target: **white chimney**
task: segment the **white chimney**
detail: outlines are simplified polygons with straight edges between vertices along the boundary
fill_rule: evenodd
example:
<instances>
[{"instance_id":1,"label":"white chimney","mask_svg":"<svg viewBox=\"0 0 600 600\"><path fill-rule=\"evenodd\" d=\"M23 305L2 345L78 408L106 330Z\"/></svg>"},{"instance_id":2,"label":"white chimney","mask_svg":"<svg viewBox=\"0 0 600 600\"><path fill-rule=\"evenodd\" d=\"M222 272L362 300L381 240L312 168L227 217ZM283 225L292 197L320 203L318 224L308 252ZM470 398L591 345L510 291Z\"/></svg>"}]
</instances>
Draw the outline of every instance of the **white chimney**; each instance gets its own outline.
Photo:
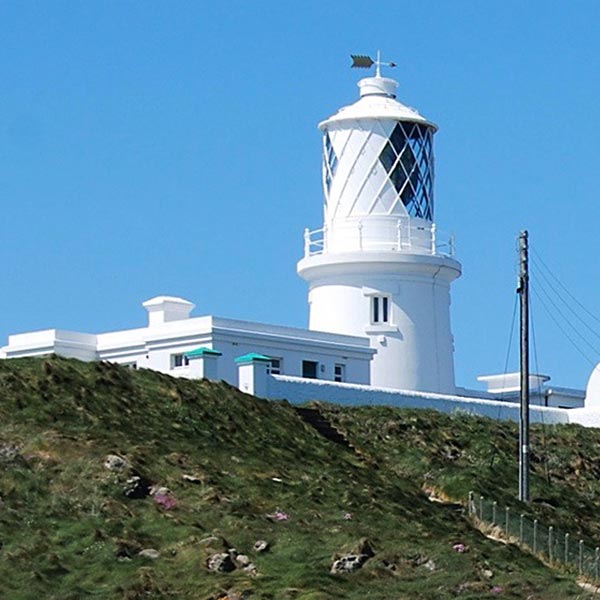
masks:
<instances>
[{"instance_id":1,"label":"white chimney","mask_svg":"<svg viewBox=\"0 0 600 600\"><path fill-rule=\"evenodd\" d=\"M145 301L142 305L148 312L148 326L151 327L167 322L188 319L191 311L195 308L194 304L180 297L164 296L158 296Z\"/></svg>"}]
</instances>

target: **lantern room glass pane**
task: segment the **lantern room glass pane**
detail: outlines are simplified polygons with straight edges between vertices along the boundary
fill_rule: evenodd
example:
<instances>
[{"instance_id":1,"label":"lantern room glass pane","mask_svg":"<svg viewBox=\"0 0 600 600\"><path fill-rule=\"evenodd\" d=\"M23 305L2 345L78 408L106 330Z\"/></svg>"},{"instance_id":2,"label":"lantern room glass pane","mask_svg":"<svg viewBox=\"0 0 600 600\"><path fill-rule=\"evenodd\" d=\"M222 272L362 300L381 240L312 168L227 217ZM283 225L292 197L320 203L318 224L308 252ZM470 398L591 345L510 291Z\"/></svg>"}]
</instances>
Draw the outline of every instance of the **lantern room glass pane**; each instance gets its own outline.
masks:
<instances>
[{"instance_id":1,"label":"lantern room glass pane","mask_svg":"<svg viewBox=\"0 0 600 600\"><path fill-rule=\"evenodd\" d=\"M389 179L410 216L426 219L433 220L433 166L432 131L430 127L419 123L405 122L398 122L378 158L385 169Z\"/></svg>"},{"instance_id":2,"label":"lantern room glass pane","mask_svg":"<svg viewBox=\"0 0 600 600\"><path fill-rule=\"evenodd\" d=\"M327 192L329 192L333 178L337 169L338 159L331 143L330 135L325 131L324 140L324 166L323 164Z\"/></svg>"}]
</instances>

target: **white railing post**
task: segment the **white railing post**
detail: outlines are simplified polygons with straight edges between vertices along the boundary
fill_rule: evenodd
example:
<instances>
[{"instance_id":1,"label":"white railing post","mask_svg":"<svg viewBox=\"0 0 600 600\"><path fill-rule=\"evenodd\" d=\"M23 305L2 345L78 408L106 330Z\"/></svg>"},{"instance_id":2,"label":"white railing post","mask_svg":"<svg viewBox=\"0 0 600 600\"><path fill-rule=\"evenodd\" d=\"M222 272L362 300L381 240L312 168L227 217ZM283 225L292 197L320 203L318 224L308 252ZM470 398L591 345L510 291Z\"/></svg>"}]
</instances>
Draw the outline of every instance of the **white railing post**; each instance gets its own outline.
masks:
<instances>
[{"instance_id":1,"label":"white railing post","mask_svg":"<svg viewBox=\"0 0 600 600\"><path fill-rule=\"evenodd\" d=\"M398 220L397 225L397 243L398 251L402 251L402 224L401 220Z\"/></svg>"},{"instance_id":2,"label":"white railing post","mask_svg":"<svg viewBox=\"0 0 600 600\"><path fill-rule=\"evenodd\" d=\"M450 250L450 257L452 257L453 259L455 252L455 238L454 234L451 234L449 242Z\"/></svg>"},{"instance_id":3,"label":"white railing post","mask_svg":"<svg viewBox=\"0 0 600 600\"><path fill-rule=\"evenodd\" d=\"M524 521L525 515L521 513L520 517L519 538L521 543L525 542L524 541Z\"/></svg>"},{"instance_id":4,"label":"white railing post","mask_svg":"<svg viewBox=\"0 0 600 600\"><path fill-rule=\"evenodd\" d=\"M310 255L310 232L308 228L305 228L304 233L304 253L305 257L311 256Z\"/></svg>"},{"instance_id":5,"label":"white railing post","mask_svg":"<svg viewBox=\"0 0 600 600\"><path fill-rule=\"evenodd\" d=\"M322 231L323 231L323 253L327 253L328 241L328 226L329 225L325 224Z\"/></svg>"},{"instance_id":6,"label":"white railing post","mask_svg":"<svg viewBox=\"0 0 600 600\"><path fill-rule=\"evenodd\" d=\"M436 253L436 224L432 222L431 229L431 255L435 255Z\"/></svg>"},{"instance_id":7,"label":"white railing post","mask_svg":"<svg viewBox=\"0 0 600 600\"><path fill-rule=\"evenodd\" d=\"M359 221L358 224L359 247L359 250L363 250L363 239L362 234L363 226L362 221Z\"/></svg>"}]
</instances>

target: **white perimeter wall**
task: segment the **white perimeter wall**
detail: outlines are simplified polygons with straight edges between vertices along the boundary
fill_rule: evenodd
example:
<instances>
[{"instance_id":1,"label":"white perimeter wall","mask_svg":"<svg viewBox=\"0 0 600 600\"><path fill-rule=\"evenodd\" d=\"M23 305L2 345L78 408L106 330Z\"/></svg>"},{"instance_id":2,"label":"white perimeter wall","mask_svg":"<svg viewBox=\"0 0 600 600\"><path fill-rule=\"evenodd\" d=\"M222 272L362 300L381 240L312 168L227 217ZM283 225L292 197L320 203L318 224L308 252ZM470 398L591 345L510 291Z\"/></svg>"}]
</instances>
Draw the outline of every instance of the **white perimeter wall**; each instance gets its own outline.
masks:
<instances>
[{"instance_id":1,"label":"white perimeter wall","mask_svg":"<svg viewBox=\"0 0 600 600\"><path fill-rule=\"evenodd\" d=\"M463 412L496 419L519 421L519 404L497 401L421 392L401 391L350 384L339 384L323 381L318 381L282 376L267 376L266 386L266 396L270 399L285 399L294 404L299 404L314 400L330 402L348 406L369 406L382 405L409 408L433 409L446 413ZM600 427L600 411L593 412L582 409L562 409L549 407L531 406L530 411L530 420L537 423L552 424L578 423L590 427Z\"/></svg>"}]
</instances>

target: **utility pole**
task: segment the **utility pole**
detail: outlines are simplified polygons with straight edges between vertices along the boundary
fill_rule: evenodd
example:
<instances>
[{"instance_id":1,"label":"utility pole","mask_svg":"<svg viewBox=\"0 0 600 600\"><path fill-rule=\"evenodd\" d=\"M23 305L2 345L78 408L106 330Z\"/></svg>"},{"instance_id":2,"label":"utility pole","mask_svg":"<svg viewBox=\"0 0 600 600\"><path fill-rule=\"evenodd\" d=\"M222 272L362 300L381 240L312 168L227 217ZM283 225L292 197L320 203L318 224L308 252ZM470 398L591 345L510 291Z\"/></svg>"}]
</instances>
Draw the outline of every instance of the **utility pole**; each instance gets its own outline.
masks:
<instances>
[{"instance_id":1,"label":"utility pole","mask_svg":"<svg viewBox=\"0 0 600 600\"><path fill-rule=\"evenodd\" d=\"M520 420L519 443L519 501L530 502L529 477L529 276L528 253L528 232L525 230L520 233L519 240L520 262L519 286L517 291L520 297Z\"/></svg>"}]
</instances>

